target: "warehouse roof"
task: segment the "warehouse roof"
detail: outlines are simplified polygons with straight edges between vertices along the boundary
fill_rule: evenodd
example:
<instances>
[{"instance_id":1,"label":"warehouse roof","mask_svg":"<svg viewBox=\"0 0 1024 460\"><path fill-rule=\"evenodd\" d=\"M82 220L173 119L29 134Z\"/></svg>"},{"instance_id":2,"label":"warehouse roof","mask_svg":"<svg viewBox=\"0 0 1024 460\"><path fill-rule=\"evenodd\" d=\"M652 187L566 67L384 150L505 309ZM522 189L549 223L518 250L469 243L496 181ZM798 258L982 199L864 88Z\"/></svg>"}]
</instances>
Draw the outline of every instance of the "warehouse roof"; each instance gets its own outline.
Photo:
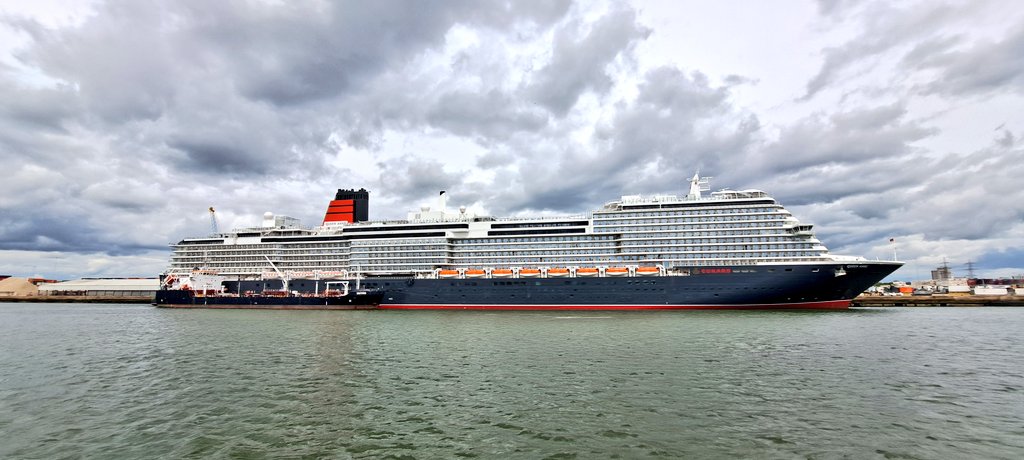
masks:
<instances>
[{"instance_id":1,"label":"warehouse roof","mask_svg":"<svg viewBox=\"0 0 1024 460\"><path fill-rule=\"evenodd\" d=\"M114 290L127 291L131 290L146 291L155 291L159 289L159 280L155 278L87 278L83 279L46 284L39 287L40 291L77 291L100 290Z\"/></svg>"}]
</instances>

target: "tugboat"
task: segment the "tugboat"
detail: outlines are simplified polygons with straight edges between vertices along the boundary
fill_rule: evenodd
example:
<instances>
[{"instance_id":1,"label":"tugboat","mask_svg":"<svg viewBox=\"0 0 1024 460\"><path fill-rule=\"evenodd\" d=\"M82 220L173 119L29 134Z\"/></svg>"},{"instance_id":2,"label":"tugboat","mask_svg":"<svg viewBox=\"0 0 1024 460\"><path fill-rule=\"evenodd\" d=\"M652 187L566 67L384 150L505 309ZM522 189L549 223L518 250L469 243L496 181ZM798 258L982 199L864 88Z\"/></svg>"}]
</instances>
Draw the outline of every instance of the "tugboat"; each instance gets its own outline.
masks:
<instances>
[{"instance_id":1,"label":"tugboat","mask_svg":"<svg viewBox=\"0 0 1024 460\"><path fill-rule=\"evenodd\" d=\"M275 267L271 261L272 266L281 278L281 289L265 289L259 292L251 291L240 292L241 284L236 283L236 290L232 293L224 277L211 270L198 268L185 276L168 275L161 278L161 288L157 291L153 305L158 307L173 308L248 309L350 310L361 309L376 309L385 295L382 289L360 287L358 278L355 287L350 289L349 281L324 281L321 292L319 280L313 293L303 293L289 290L287 277Z\"/></svg>"}]
</instances>

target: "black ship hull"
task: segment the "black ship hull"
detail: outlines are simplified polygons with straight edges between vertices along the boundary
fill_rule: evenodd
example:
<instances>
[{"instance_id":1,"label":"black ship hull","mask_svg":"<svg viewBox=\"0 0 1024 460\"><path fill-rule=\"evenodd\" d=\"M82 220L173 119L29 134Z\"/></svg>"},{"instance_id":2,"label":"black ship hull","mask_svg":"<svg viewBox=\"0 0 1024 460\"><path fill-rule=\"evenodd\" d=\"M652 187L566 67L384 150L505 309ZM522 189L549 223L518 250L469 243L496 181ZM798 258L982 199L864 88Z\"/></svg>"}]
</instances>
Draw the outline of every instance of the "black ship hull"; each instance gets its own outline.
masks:
<instances>
[{"instance_id":1,"label":"black ship hull","mask_svg":"<svg viewBox=\"0 0 1024 460\"><path fill-rule=\"evenodd\" d=\"M610 277L486 278L430 279L406 277L370 278L361 280L362 287L383 290L380 309L470 309L493 310L631 310L666 309L845 309L856 296L900 267L900 263L878 262L740 266L714 266L687 268L682 275ZM224 283L229 292L278 288L280 284L274 281L229 281ZM288 288L309 293L323 284L311 280L291 280Z\"/></svg>"},{"instance_id":2,"label":"black ship hull","mask_svg":"<svg viewBox=\"0 0 1024 460\"><path fill-rule=\"evenodd\" d=\"M390 309L492 309L515 310L634 310L657 309L802 309L847 309L852 299L899 267L899 264L865 264L704 267L690 269L689 276L677 276L516 279L411 279L404 282L383 281L385 296L379 308Z\"/></svg>"}]
</instances>

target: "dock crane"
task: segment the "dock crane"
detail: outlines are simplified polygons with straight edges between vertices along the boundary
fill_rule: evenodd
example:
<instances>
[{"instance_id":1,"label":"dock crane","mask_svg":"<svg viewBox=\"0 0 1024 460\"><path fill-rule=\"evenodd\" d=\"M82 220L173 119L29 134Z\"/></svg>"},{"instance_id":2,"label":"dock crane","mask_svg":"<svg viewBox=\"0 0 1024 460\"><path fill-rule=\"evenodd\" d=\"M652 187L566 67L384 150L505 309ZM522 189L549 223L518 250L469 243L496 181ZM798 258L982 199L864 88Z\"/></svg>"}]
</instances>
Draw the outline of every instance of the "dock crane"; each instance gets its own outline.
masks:
<instances>
[{"instance_id":1,"label":"dock crane","mask_svg":"<svg viewBox=\"0 0 1024 460\"><path fill-rule=\"evenodd\" d=\"M208 208L210 218L211 234L215 234L219 233L219 226L216 218L214 206L213 208L212 206Z\"/></svg>"},{"instance_id":2,"label":"dock crane","mask_svg":"<svg viewBox=\"0 0 1024 460\"><path fill-rule=\"evenodd\" d=\"M282 280L282 290L287 294L285 295L290 295L290 292L288 288L289 281L285 274L278 269L274 263L270 260L268 256L264 255L264 257L271 266L280 277Z\"/></svg>"}]
</instances>

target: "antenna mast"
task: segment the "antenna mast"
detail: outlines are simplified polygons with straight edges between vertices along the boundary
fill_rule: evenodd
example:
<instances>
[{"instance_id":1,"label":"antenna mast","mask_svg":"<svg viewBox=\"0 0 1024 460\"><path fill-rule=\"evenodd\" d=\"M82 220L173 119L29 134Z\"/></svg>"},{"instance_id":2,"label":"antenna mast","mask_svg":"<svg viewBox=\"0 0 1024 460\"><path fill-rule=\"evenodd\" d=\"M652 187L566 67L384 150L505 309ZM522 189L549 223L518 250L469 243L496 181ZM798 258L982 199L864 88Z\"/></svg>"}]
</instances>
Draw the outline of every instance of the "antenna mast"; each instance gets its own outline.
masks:
<instances>
[{"instance_id":1,"label":"antenna mast","mask_svg":"<svg viewBox=\"0 0 1024 460\"><path fill-rule=\"evenodd\" d=\"M691 199L701 199L701 191L710 191L710 187L709 183L710 177L700 177L699 172L697 172L690 180L690 189L687 197Z\"/></svg>"}]
</instances>

